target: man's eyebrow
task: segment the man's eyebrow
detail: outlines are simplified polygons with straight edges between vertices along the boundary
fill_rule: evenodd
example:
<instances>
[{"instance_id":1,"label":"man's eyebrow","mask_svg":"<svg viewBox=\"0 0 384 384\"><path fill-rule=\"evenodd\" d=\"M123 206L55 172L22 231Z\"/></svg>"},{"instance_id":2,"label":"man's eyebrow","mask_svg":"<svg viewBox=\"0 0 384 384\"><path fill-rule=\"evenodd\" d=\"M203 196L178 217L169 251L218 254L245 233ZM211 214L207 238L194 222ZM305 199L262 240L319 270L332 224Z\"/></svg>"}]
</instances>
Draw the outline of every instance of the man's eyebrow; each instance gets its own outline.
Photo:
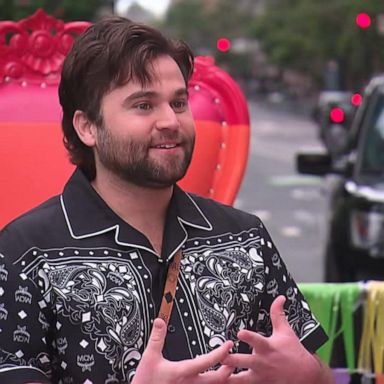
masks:
<instances>
[{"instance_id":1,"label":"man's eyebrow","mask_svg":"<svg viewBox=\"0 0 384 384\"><path fill-rule=\"evenodd\" d=\"M187 96L187 97L189 96L189 92L187 88L181 88L177 90L176 89L175 96Z\"/></svg>"},{"instance_id":2,"label":"man's eyebrow","mask_svg":"<svg viewBox=\"0 0 384 384\"><path fill-rule=\"evenodd\" d=\"M125 98L124 103L131 102L129 101L134 101L138 99L147 98L153 98L159 95L155 92L153 91L149 91L141 90L131 94Z\"/></svg>"},{"instance_id":3,"label":"man's eyebrow","mask_svg":"<svg viewBox=\"0 0 384 384\"><path fill-rule=\"evenodd\" d=\"M155 98L159 97L159 93L149 90L140 90L138 91L133 93L125 98L124 103L131 102L132 102L139 99L150 98ZM187 88L180 88L175 91L174 94L175 97L186 96L188 97L189 93Z\"/></svg>"}]
</instances>

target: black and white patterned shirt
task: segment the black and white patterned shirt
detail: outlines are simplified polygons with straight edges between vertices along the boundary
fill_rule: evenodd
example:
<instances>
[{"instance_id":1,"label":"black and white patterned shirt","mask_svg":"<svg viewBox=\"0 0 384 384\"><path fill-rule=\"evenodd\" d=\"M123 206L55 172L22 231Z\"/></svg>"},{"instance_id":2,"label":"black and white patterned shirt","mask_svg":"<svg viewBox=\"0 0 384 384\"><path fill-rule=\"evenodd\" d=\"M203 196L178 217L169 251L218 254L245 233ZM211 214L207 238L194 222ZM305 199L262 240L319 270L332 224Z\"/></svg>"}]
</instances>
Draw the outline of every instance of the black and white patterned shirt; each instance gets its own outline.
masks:
<instances>
[{"instance_id":1,"label":"black and white patterned shirt","mask_svg":"<svg viewBox=\"0 0 384 384\"><path fill-rule=\"evenodd\" d=\"M177 360L190 358L209 352L229 338L235 342L234 351L249 353L249 347L236 339L237 331L245 328L266 335L271 335L270 304L280 294L287 295L286 310L290 324L305 347L313 352L326 341L327 337L307 305L274 246L264 226L257 217L207 199L188 194L176 187L168 210L161 259L157 256L146 237L117 216L98 195L81 172L77 170L66 185L63 194L53 198L9 224L0 232L0 383L22 382L26 378L55 383L96 384L129 383L141 358L151 330L151 326L159 310L169 262L181 246L183 254L176 296L163 353L166 359Z\"/></svg>"}]
</instances>

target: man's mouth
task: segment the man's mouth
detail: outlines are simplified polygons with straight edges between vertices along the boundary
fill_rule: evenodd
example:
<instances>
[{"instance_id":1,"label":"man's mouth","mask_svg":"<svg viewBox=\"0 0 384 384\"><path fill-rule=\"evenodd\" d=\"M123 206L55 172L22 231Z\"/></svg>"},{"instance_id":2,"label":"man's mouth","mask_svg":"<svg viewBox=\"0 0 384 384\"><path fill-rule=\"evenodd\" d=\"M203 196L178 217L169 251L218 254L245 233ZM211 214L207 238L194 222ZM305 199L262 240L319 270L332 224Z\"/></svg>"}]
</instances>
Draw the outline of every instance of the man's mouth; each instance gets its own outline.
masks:
<instances>
[{"instance_id":1,"label":"man's mouth","mask_svg":"<svg viewBox=\"0 0 384 384\"><path fill-rule=\"evenodd\" d=\"M176 144L162 144L160 145L156 145L155 148L166 149L174 148L178 145Z\"/></svg>"},{"instance_id":2,"label":"man's mouth","mask_svg":"<svg viewBox=\"0 0 384 384\"><path fill-rule=\"evenodd\" d=\"M152 146L152 148L161 149L172 149L177 147L181 144L175 143L166 143L164 144L160 144Z\"/></svg>"}]
</instances>

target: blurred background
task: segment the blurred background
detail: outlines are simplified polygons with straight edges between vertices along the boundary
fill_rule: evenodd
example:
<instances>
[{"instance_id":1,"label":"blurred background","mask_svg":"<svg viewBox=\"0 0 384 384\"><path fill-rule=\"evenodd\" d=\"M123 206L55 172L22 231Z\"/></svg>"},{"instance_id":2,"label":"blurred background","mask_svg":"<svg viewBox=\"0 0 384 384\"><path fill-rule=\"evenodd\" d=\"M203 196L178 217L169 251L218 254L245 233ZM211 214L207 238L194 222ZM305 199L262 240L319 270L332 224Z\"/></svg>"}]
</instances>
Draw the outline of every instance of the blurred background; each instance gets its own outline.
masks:
<instances>
[{"instance_id":1,"label":"blurred background","mask_svg":"<svg viewBox=\"0 0 384 384\"><path fill-rule=\"evenodd\" d=\"M291 97L307 96L320 88L357 90L362 87L371 74L382 69L384 53L379 47L384 37L384 3L373 0L334 0L325 4L319 0L211 0L91 0L84 2L73 0L0 0L0 19L17 20L32 14L38 8L42 8L48 13L65 21L84 20L92 21L104 15L114 13L157 26L170 35L185 39L197 55L213 55L220 66L225 66L243 85L245 91L250 94L262 92L278 92Z\"/></svg>"},{"instance_id":2,"label":"blurred background","mask_svg":"<svg viewBox=\"0 0 384 384\"><path fill-rule=\"evenodd\" d=\"M331 213L329 201L330 178L298 173L295 166L297 152L304 148L327 148L319 130L324 118L328 122L328 109L324 112L324 99L354 94L356 105L360 103L358 97L371 77L384 70L384 2L375 0L334 0L327 2L316 0L158 0L151 1L108 0L0 0L0 20L18 20L34 13L36 9L42 8L49 14L66 21L83 20L93 21L108 14L117 14L158 27L167 35L185 40L197 55L208 55L215 58L216 64L228 71L239 84L247 98L251 117L252 137L247 171L235 205L239 208L260 215L293 276L300 282L325 281L325 258ZM342 123L346 117L343 110L335 118Z\"/></svg>"}]
</instances>

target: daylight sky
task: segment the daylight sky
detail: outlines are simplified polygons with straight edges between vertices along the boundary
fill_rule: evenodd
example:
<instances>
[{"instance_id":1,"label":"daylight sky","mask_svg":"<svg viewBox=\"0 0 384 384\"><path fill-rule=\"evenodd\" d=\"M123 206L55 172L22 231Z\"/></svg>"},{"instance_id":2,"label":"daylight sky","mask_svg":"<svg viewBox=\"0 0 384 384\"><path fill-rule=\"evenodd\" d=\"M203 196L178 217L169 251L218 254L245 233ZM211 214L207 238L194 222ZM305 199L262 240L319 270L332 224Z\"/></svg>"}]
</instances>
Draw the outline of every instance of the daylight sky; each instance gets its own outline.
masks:
<instances>
[{"instance_id":1,"label":"daylight sky","mask_svg":"<svg viewBox=\"0 0 384 384\"><path fill-rule=\"evenodd\" d=\"M136 0L136 3L140 4L142 7L151 11L157 15L160 16L164 13L167 8L169 4L170 0ZM123 13L125 12L134 1L135 0L116 0L115 3L115 7L116 11L118 14Z\"/></svg>"}]
</instances>

